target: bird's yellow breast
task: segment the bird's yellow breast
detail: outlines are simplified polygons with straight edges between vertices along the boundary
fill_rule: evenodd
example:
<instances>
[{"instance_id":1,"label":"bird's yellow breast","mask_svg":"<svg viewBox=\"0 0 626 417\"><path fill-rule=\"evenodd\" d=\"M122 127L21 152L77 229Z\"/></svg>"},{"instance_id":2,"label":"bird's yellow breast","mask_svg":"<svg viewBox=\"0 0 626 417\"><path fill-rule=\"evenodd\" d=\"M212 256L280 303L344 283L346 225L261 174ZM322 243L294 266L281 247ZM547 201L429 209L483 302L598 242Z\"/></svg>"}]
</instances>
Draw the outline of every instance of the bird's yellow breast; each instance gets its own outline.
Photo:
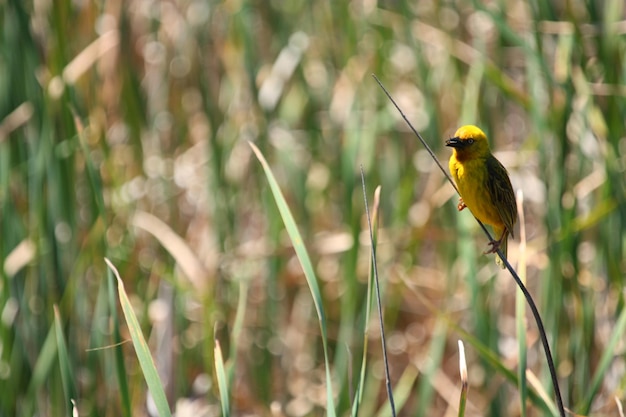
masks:
<instances>
[{"instance_id":1,"label":"bird's yellow breast","mask_svg":"<svg viewBox=\"0 0 626 417\"><path fill-rule=\"evenodd\" d=\"M488 175L486 163L483 158L475 158L462 161L458 160L453 154L449 162L449 169L454 178L464 203L471 210L472 214L482 222L499 229L505 226L488 189Z\"/></svg>"}]
</instances>

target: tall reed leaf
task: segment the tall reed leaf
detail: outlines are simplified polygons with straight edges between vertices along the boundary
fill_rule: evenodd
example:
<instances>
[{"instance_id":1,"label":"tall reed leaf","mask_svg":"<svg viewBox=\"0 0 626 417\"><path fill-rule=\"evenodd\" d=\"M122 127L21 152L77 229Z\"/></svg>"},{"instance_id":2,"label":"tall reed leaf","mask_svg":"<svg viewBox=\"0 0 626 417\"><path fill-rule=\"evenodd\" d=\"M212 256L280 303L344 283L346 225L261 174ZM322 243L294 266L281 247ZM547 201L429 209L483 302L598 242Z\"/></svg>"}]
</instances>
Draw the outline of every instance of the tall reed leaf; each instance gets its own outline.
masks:
<instances>
[{"instance_id":1,"label":"tall reed leaf","mask_svg":"<svg viewBox=\"0 0 626 417\"><path fill-rule=\"evenodd\" d=\"M215 341L214 356L215 366L217 377L218 387L223 417L229 417L230 415L229 388L226 375L225 366L223 358L222 351L219 342L216 337Z\"/></svg>"},{"instance_id":2,"label":"tall reed leaf","mask_svg":"<svg viewBox=\"0 0 626 417\"><path fill-rule=\"evenodd\" d=\"M599 389L610 364L615 355L616 345L623 340L624 332L626 328L626 308L621 311L612 334L601 358L595 373L587 390L587 395L582 404L578 409L579 413L586 415L589 413L593 400Z\"/></svg>"},{"instance_id":3,"label":"tall reed leaf","mask_svg":"<svg viewBox=\"0 0 626 417\"><path fill-rule=\"evenodd\" d=\"M250 143L252 149L263 168L282 219L303 270L312 295L318 316L320 327L325 361L326 377L327 412L330 417L335 417L335 409L333 395L328 348L327 333L327 324L322 302L321 293L311 261L297 226L284 197L268 164L261 152L254 144Z\"/></svg>"},{"instance_id":4,"label":"tall reed leaf","mask_svg":"<svg viewBox=\"0 0 626 417\"><path fill-rule=\"evenodd\" d=\"M131 337L142 371L160 417L170 417L171 413L162 383L161 382L153 360L140 326L124 288L123 282L115 266L105 257L105 262L117 278L120 303L130 332Z\"/></svg>"},{"instance_id":5,"label":"tall reed leaf","mask_svg":"<svg viewBox=\"0 0 626 417\"><path fill-rule=\"evenodd\" d=\"M66 405L70 410L71 406L71 399L76 399L76 385L73 377L74 373L71 368L70 358L64 336L59 310L57 304L54 307L54 316L55 330L61 378L64 394L66 398Z\"/></svg>"}]
</instances>

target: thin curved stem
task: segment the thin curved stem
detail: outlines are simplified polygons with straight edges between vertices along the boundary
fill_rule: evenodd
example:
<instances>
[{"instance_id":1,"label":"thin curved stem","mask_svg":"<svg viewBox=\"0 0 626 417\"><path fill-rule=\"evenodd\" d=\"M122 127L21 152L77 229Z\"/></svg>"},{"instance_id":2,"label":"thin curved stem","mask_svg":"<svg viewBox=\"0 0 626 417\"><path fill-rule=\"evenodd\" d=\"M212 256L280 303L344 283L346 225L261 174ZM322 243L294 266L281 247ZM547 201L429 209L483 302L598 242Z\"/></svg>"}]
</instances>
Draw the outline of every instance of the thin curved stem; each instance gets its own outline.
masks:
<instances>
[{"instance_id":1,"label":"thin curved stem","mask_svg":"<svg viewBox=\"0 0 626 417\"><path fill-rule=\"evenodd\" d=\"M374 277L377 303L379 315L379 322L381 333L382 352L384 360L386 384L387 393L391 410L391 415L394 417L396 416L395 404L393 396L390 378L390 374L386 346L386 339L384 330L384 326L379 281L377 269L376 247L374 243L374 238L372 224L369 211L364 176L363 167L361 166L360 170L366 214L370 238L373 273Z\"/></svg>"}]
</instances>

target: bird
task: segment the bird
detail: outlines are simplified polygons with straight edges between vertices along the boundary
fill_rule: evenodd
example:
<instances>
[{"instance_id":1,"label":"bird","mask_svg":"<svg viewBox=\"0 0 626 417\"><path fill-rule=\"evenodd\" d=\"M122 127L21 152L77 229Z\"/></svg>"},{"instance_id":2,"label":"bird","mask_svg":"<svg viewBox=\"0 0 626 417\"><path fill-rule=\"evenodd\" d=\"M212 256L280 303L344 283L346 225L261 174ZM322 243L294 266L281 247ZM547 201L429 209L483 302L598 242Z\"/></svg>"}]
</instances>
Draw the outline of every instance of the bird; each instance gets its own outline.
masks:
<instances>
[{"instance_id":1,"label":"bird","mask_svg":"<svg viewBox=\"0 0 626 417\"><path fill-rule=\"evenodd\" d=\"M481 129L473 125L466 125L459 128L452 137L445 142L446 146L454 148L449 161L449 169L461 196L457 208L460 211L467 207L477 219L493 228L495 239L489 242L490 249L483 253L496 253L500 249L503 255L507 257L507 244L508 236L514 237L513 229L517 219L516 203L513 188L506 169L491 153L487 137ZM505 265L501 258L496 254L496 263L504 270Z\"/></svg>"}]
</instances>

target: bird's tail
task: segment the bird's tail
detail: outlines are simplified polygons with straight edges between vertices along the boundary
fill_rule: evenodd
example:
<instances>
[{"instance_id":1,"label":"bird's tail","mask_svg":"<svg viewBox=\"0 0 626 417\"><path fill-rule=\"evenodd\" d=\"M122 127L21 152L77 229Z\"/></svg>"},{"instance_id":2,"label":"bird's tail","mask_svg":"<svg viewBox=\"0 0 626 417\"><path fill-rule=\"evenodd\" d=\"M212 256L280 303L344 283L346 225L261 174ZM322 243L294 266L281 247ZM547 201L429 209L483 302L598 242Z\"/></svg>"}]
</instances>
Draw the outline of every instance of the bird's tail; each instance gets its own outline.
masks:
<instances>
[{"instance_id":1,"label":"bird's tail","mask_svg":"<svg viewBox=\"0 0 626 417\"><path fill-rule=\"evenodd\" d=\"M502 252L504 256L508 258L507 251L507 247L508 237L505 231L505 236L503 236L502 240L499 247L500 251ZM505 263L503 261L497 253L496 252L495 259L496 263L501 269L505 269L506 267Z\"/></svg>"}]
</instances>

